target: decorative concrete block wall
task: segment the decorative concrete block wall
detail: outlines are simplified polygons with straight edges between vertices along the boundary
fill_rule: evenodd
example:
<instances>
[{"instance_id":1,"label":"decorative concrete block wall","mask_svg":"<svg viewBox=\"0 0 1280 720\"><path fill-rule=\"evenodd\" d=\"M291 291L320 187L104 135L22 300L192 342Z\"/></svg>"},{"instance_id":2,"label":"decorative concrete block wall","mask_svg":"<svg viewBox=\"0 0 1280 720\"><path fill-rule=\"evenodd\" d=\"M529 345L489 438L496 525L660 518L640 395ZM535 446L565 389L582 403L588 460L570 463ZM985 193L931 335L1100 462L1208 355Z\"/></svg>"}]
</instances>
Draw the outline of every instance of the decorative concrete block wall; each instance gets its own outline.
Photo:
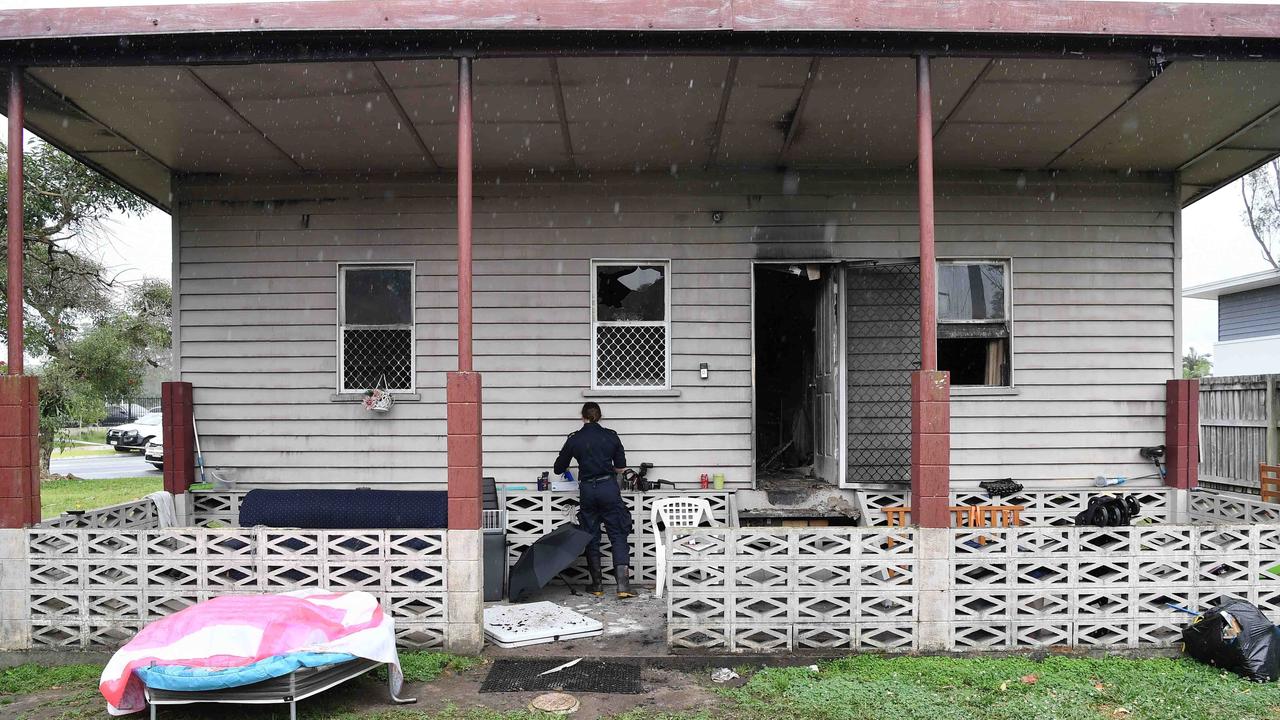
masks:
<instances>
[{"instance_id":1,"label":"decorative concrete block wall","mask_svg":"<svg viewBox=\"0 0 1280 720\"><path fill-rule=\"evenodd\" d=\"M395 617L399 642L404 647L442 647L461 634L450 629L450 619L466 620L448 607L450 600L467 591L465 573L479 562L468 561L467 538L447 538L445 530L360 530L210 529L190 528L159 530L33 528L24 532L26 564L23 593L28 603L31 644L38 648L98 648L118 646L146 623L217 595L289 591L304 588L370 592ZM457 550L463 557L454 573L448 550ZM454 578L465 584L456 590L449 584Z\"/></svg>"},{"instance_id":2,"label":"decorative concrete block wall","mask_svg":"<svg viewBox=\"0 0 1280 720\"><path fill-rule=\"evenodd\" d=\"M754 652L810 650L909 650L917 648L917 530L850 528L720 529L677 530L671 536L671 557L668 587L668 643L671 648L726 652Z\"/></svg>"},{"instance_id":3,"label":"decorative concrete block wall","mask_svg":"<svg viewBox=\"0 0 1280 720\"><path fill-rule=\"evenodd\" d=\"M696 529L673 533L668 602L668 641L671 648L737 652L821 650L1020 650L1049 647L1163 647L1175 644L1190 617L1170 604L1201 611L1230 597L1247 599L1275 618L1280 616L1280 565L1280 525L1244 526L1151 525L1115 528L1023 527L1004 529Z\"/></svg>"},{"instance_id":4,"label":"decorative concrete block wall","mask_svg":"<svg viewBox=\"0 0 1280 720\"><path fill-rule=\"evenodd\" d=\"M1160 523L1175 522L1171 488L1128 488L1120 486L1109 488L1064 489L1030 489L1001 498L994 498L980 489L968 490L951 490L950 505L981 505L1022 506L1022 524L1029 526L1045 525L1062 526L1071 525L1074 516L1087 507L1089 498L1103 494L1134 495L1143 509L1140 516ZM864 517L863 525L884 526L886 522L885 507L907 507L910 503L910 494L904 490L858 491L858 506Z\"/></svg>"},{"instance_id":5,"label":"decorative concrete block wall","mask_svg":"<svg viewBox=\"0 0 1280 720\"><path fill-rule=\"evenodd\" d=\"M71 529L77 528L118 529L146 529L157 528L160 524L158 512L155 502L148 498L145 498L82 512L65 512L55 517L42 521L39 527Z\"/></svg>"},{"instance_id":6,"label":"decorative concrete block wall","mask_svg":"<svg viewBox=\"0 0 1280 720\"><path fill-rule=\"evenodd\" d=\"M513 564L530 544L562 524L576 521L579 495L575 492L510 492L505 495L509 563ZM656 552L651 520L654 499L665 497L700 497L708 500L717 523L727 527L737 517L732 505L734 493L727 491L705 491L681 490L677 492L622 492L632 516L633 528L630 536L632 571L632 582L648 586L656 582ZM563 573L569 582L585 583L588 579L584 558ZM606 535L602 535L602 552L608 556L610 546Z\"/></svg>"}]
</instances>

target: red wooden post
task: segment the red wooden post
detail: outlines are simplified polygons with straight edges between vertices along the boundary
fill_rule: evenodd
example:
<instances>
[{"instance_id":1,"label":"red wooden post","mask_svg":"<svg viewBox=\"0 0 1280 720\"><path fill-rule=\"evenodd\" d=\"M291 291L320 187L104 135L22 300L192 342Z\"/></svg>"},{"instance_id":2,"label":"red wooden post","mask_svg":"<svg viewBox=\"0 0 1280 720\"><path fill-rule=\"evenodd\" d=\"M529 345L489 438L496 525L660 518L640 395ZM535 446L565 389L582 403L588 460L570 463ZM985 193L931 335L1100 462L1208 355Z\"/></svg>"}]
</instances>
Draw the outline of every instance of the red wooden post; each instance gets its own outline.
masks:
<instances>
[{"instance_id":1,"label":"red wooden post","mask_svg":"<svg viewBox=\"0 0 1280 720\"><path fill-rule=\"evenodd\" d=\"M919 237L920 274L921 369L927 371L937 370L937 291L934 213L934 195L931 91L929 71L930 67L927 55L922 54L918 57L917 110Z\"/></svg>"},{"instance_id":2,"label":"red wooden post","mask_svg":"<svg viewBox=\"0 0 1280 720\"><path fill-rule=\"evenodd\" d=\"M163 489L176 495L186 492L189 487L198 481L195 465L195 441L192 384L188 382L163 382L162 386L163 470Z\"/></svg>"},{"instance_id":3,"label":"red wooden post","mask_svg":"<svg viewBox=\"0 0 1280 720\"><path fill-rule=\"evenodd\" d=\"M949 422L949 373L937 371L937 307L934 200L931 94L928 57L922 53L918 58L917 95L920 291L921 370L912 374L911 400L912 406L911 492L912 522L921 527L949 527L949 459L950 445Z\"/></svg>"},{"instance_id":4,"label":"red wooden post","mask_svg":"<svg viewBox=\"0 0 1280 720\"><path fill-rule=\"evenodd\" d=\"M458 206L458 372L448 373L446 393L447 404L448 528L456 530L472 530L481 528L482 503L481 480L483 472L482 451L481 375L473 371L472 326L472 158L473 148L471 59L463 56L459 61L458 92L458 157L457 180Z\"/></svg>"},{"instance_id":5,"label":"red wooden post","mask_svg":"<svg viewBox=\"0 0 1280 720\"><path fill-rule=\"evenodd\" d=\"M7 375L0 377L0 528L19 528L36 523L41 519L39 475L39 418L37 380L34 376L23 376L24 240L23 190L24 102L21 68L13 67L11 71L7 112L8 121L7 190Z\"/></svg>"},{"instance_id":6,"label":"red wooden post","mask_svg":"<svg viewBox=\"0 0 1280 720\"><path fill-rule=\"evenodd\" d=\"M8 304L7 321L8 375L22 375L24 349L23 326L24 291L23 260L24 239L23 226L23 151L24 145L23 130L24 118L23 73L21 68L11 67L8 103L8 130L7 245L7 291Z\"/></svg>"},{"instance_id":7,"label":"red wooden post","mask_svg":"<svg viewBox=\"0 0 1280 720\"><path fill-rule=\"evenodd\" d=\"M1166 486L1188 490L1195 489L1198 483L1199 444L1198 423L1199 380L1195 379L1171 379L1166 382L1166 475L1164 481Z\"/></svg>"}]
</instances>

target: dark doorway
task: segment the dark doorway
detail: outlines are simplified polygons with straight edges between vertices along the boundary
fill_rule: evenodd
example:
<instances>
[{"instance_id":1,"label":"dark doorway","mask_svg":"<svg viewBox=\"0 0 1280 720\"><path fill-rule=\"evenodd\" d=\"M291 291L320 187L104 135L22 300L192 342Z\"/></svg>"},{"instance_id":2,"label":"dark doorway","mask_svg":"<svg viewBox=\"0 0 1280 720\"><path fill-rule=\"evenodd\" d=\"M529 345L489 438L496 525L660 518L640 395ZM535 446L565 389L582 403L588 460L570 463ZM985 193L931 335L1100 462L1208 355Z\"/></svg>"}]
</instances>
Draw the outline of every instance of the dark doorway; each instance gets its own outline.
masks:
<instances>
[{"instance_id":1,"label":"dark doorway","mask_svg":"<svg viewBox=\"0 0 1280 720\"><path fill-rule=\"evenodd\" d=\"M757 475L788 474L809 475L814 461L815 351L816 311L823 283L811 278L804 265L757 264L754 271L755 435Z\"/></svg>"}]
</instances>

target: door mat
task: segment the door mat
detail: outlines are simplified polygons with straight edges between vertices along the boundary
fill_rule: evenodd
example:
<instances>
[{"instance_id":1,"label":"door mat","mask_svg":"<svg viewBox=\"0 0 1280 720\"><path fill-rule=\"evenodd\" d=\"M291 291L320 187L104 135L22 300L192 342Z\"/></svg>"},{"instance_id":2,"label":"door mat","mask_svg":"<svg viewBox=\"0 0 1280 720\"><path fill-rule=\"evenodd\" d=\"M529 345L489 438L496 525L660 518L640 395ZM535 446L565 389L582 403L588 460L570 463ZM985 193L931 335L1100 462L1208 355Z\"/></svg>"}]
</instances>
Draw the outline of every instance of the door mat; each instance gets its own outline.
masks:
<instances>
[{"instance_id":1,"label":"door mat","mask_svg":"<svg viewBox=\"0 0 1280 720\"><path fill-rule=\"evenodd\" d=\"M481 693L536 691L554 691L629 694L638 694L642 692L639 666L634 664L588 660L584 659L570 667L545 675L540 674L565 664L566 660L533 660L497 659L479 689Z\"/></svg>"}]
</instances>

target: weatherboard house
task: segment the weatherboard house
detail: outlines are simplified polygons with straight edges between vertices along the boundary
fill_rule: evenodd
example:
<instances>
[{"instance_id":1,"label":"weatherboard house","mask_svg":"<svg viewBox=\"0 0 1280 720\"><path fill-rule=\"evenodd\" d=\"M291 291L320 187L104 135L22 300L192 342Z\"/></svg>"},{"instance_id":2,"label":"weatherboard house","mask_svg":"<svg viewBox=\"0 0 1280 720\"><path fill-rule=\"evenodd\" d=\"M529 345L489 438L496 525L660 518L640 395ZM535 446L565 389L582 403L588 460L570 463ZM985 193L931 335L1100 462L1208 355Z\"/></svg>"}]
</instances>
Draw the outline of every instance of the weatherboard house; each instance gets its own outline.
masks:
<instances>
[{"instance_id":1,"label":"weatherboard house","mask_svg":"<svg viewBox=\"0 0 1280 720\"><path fill-rule=\"evenodd\" d=\"M135 191L173 216L174 380L165 386L165 481L192 523L210 526L248 488L447 489L448 528L424 530L428 550L390 530L366 532L365 552L321 532L154 528L145 512L86 528L37 525L32 381L15 362L1 385L4 537L0 557L29 574L26 588L0 590L6 643L88 647L111 642L155 613L215 594L311 583L372 586L402 617L405 642L477 648L483 476L505 485L508 534L549 529L560 495L533 492L586 398L598 401L634 463L712 502L727 524L668 536L668 639L674 649L974 648L1167 643L1180 623L1165 602L1204 603L1227 591L1275 604L1251 554L1275 552L1271 532L1192 523L1267 519L1265 506L1191 492L1196 484L1196 384L1179 378L1182 209L1280 152L1280 7L1199 3L763 0L476 2L322 0L315 2L0 11L0 45L12 132L30 131ZM1156 525L1098 531L1064 526L1100 476L1128 476ZM826 483L825 499L857 511L790 510L784 522L760 497L791 473ZM1023 526L972 528L954 507L1021 504ZM195 427L205 463L233 488L191 494ZM1024 495L992 502L977 483L1011 477ZM1154 475L1139 448L1166 445L1167 473ZM361 401L373 389L395 398L389 413L369 412ZM347 571L372 557L388 569L374 580ZM701 474L724 476L724 490L699 490ZM1233 572L1201 573L1203 557Z\"/></svg>"}]
</instances>

